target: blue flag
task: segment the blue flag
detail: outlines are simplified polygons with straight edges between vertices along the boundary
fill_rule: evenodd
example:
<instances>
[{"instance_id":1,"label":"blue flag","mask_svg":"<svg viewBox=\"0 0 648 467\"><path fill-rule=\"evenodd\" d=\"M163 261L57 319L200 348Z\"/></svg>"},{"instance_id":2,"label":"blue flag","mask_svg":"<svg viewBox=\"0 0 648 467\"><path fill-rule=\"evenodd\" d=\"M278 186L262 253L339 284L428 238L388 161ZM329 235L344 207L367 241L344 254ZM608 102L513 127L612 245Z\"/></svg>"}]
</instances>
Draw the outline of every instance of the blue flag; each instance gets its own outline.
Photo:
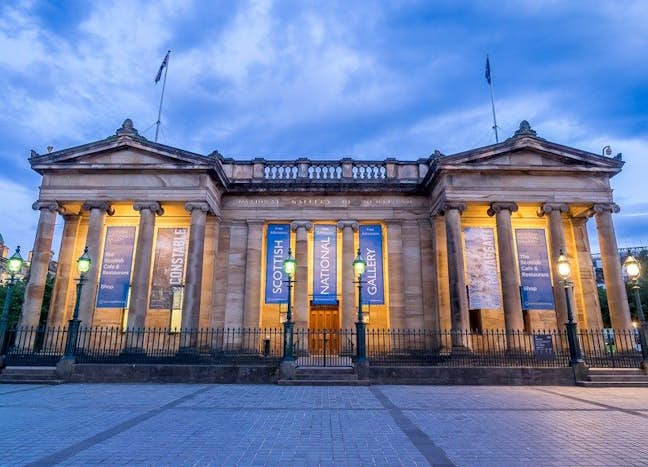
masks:
<instances>
[{"instance_id":1,"label":"blue flag","mask_svg":"<svg viewBox=\"0 0 648 467\"><path fill-rule=\"evenodd\" d=\"M157 74L155 78L155 84L157 84L161 78L161 75L164 69L168 66L168 62L170 51L170 49L165 56Z\"/></svg>"},{"instance_id":2,"label":"blue flag","mask_svg":"<svg viewBox=\"0 0 648 467\"><path fill-rule=\"evenodd\" d=\"M485 71L485 77L489 85L491 85L491 73L489 59L488 54L487 57Z\"/></svg>"},{"instance_id":3,"label":"blue flag","mask_svg":"<svg viewBox=\"0 0 648 467\"><path fill-rule=\"evenodd\" d=\"M486 81L488 81L488 84L491 84L490 77L490 62L488 59L488 55L486 55L486 72L485 77L486 75Z\"/></svg>"}]
</instances>

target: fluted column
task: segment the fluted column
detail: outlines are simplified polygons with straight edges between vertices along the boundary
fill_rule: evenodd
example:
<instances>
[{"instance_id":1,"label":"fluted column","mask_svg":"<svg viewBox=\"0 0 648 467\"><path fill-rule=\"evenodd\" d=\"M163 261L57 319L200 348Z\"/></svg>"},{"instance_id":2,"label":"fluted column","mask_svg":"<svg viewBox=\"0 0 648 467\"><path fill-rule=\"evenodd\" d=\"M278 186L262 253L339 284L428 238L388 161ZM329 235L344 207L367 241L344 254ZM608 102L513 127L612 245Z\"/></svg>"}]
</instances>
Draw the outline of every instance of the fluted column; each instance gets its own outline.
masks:
<instances>
[{"instance_id":1,"label":"fluted column","mask_svg":"<svg viewBox=\"0 0 648 467\"><path fill-rule=\"evenodd\" d=\"M64 226L59 251L56 277L47 321L47 325L51 327L64 325L65 316L68 293L73 272L76 271L74 253L74 248L80 222L80 215L63 215L64 221Z\"/></svg>"},{"instance_id":2,"label":"fluted column","mask_svg":"<svg viewBox=\"0 0 648 467\"><path fill-rule=\"evenodd\" d=\"M556 314L557 326L559 329L563 329L567 320L567 311L564 290L561 280L555 269L559 255L561 250L566 251L565 239L561 213L567 213L569 209L567 205L563 203L544 203L537 212L539 216L547 215L548 218L550 239L550 262L553 273L553 294Z\"/></svg>"},{"instance_id":3,"label":"fluted column","mask_svg":"<svg viewBox=\"0 0 648 467\"><path fill-rule=\"evenodd\" d=\"M595 217L603 266L603 271L612 327L618 329L630 329L632 325L626 290L622 275L617 243L611 214L621 211L615 203L599 203L592 206Z\"/></svg>"},{"instance_id":4,"label":"fluted column","mask_svg":"<svg viewBox=\"0 0 648 467\"><path fill-rule=\"evenodd\" d=\"M293 221L290 225L291 231L296 232L296 241L295 258L297 262L297 268L295 276L295 290L294 294L295 298L294 320L296 329L304 329L308 328L309 317L308 314L309 309L308 296L308 257L307 232L313 229L313 223L309 221Z\"/></svg>"},{"instance_id":5,"label":"fluted column","mask_svg":"<svg viewBox=\"0 0 648 467\"><path fill-rule=\"evenodd\" d=\"M580 273L581 291L583 297L584 307L585 323L579 322L580 328L597 329L601 329L604 327L602 317L594 268L593 268L589 237L586 226L588 219L587 217L572 217L571 222L574 234L576 253Z\"/></svg>"},{"instance_id":6,"label":"fluted column","mask_svg":"<svg viewBox=\"0 0 648 467\"><path fill-rule=\"evenodd\" d=\"M37 201L31 206L35 210L39 210L40 212L36 235L32 252L32 258L30 268L29 279L25 289L23 310L20 319L19 326L37 326L39 322L44 292L51 256L52 241L57 213L59 209L58 203L50 201Z\"/></svg>"},{"instance_id":7,"label":"fluted column","mask_svg":"<svg viewBox=\"0 0 648 467\"><path fill-rule=\"evenodd\" d=\"M262 236L264 221L252 220L247 221L248 227L246 271L245 278L245 309L243 322L245 327L252 328L258 328L260 325L260 296L261 284Z\"/></svg>"},{"instance_id":8,"label":"fluted column","mask_svg":"<svg viewBox=\"0 0 648 467\"><path fill-rule=\"evenodd\" d=\"M342 329L353 329L357 316L355 298L355 291L353 282L355 279L352 264L355 255L354 246L354 233L358 231L359 225L358 221L348 220L340 220L337 224L337 228L342 231L342 270L340 271L342 279Z\"/></svg>"},{"instance_id":9,"label":"fluted column","mask_svg":"<svg viewBox=\"0 0 648 467\"><path fill-rule=\"evenodd\" d=\"M99 271L99 267L101 262L100 253L104 232L104 223L106 214L113 215L114 211L109 202L105 201L89 201L83 204L82 209L90 211L89 222L85 245L88 247L88 253L92 261L90 269L86 275L86 281L82 290L79 307L79 319L83 326L91 326L95 308Z\"/></svg>"},{"instance_id":10,"label":"fluted column","mask_svg":"<svg viewBox=\"0 0 648 467\"><path fill-rule=\"evenodd\" d=\"M495 215L497 232L500 269L502 284L502 294L506 331L519 331L524 329L524 321L522 311L517 268L517 263L515 255L513 231L511 221L511 213L518 210L517 204L510 202L496 202L491 204L488 213L489 217Z\"/></svg>"},{"instance_id":11,"label":"fluted column","mask_svg":"<svg viewBox=\"0 0 648 467\"><path fill-rule=\"evenodd\" d=\"M133 206L133 210L140 212L140 218L134 264L130 301L128 315L128 327L133 328L140 328L144 327L148 308L148 298L150 282L153 242L155 227L155 215L163 215L163 210L158 202L144 201L146 202L135 202Z\"/></svg>"},{"instance_id":12,"label":"fluted column","mask_svg":"<svg viewBox=\"0 0 648 467\"><path fill-rule=\"evenodd\" d=\"M453 346L458 347L466 346L466 341L460 333L469 330L469 322L468 303L466 289L465 272L462 239L461 214L467 206L463 203L457 202L451 203L447 201L442 208L445 219L448 266L451 316L451 323L453 334Z\"/></svg>"},{"instance_id":13,"label":"fluted column","mask_svg":"<svg viewBox=\"0 0 648 467\"><path fill-rule=\"evenodd\" d=\"M182 327L194 329L198 327L199 321L200 306L205 236L206 219L209 208L208 204L204 202L189 202L185 204L185 209L191 213L191 220L189 242L188 255L182 313Z\"/></svg>"}]
</instances>

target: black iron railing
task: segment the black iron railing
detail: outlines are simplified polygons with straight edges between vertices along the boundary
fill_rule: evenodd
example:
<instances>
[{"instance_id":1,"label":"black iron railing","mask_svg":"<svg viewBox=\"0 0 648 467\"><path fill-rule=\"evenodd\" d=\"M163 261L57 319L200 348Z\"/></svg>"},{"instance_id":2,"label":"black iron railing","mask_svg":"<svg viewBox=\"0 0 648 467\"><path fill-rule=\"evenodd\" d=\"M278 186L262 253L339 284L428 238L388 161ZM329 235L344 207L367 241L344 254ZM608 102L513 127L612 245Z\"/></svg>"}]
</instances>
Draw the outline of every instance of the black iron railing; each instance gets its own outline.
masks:
<instances>
[{"instance_id":1,"label":"black iron railing","mask_svg":"<svg viewBox=\"0 0 648 467\"><path fill-rule=\"evenodd\" d=\"M283 356L283 328L199 329L172 330L161 328L129 329L125 331L119 327L96 327L88 328L81 326L73 346L77 363L156 363L179 364L264 364L277 365ZM367 356L371 366L446 366L457 367L492 366L523 367L565 367L569 365L569 345L565 329L529 332L510 332L499 330L489 330L481 332L465 332L407 329L368 329L366 339ZM55 365L63 355L68 337L68 329L63 327L14 327L7 330L2 351L8 365ZM357 349L357 336L355 330L338 330L295 329L293 335L296 366L350 366L354 365ZM578 338L585 364L590 367L617 367L638 368L641 362L641 348L637 330L605 330L579 330Z\"/></svg>"}]
</instances>

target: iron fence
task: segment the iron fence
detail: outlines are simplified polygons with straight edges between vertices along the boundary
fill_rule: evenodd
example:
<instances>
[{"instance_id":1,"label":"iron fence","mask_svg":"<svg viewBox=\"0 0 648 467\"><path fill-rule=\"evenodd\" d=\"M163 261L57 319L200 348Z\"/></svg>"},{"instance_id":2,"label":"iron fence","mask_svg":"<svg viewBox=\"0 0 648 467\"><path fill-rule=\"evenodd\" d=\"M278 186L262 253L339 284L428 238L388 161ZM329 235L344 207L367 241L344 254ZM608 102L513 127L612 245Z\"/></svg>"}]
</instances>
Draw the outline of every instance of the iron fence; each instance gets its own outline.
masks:
<instances>
[{"instance_id":1,"label":"iron fence","mask_svg":"<svg viewBox=\"0 0 648 467\"><path fill-rule=\"evenodd\" d=\"M497 330L486 330L482 332L402 329L381 330L371 329L367 331L367 351L370 364L374 366L440 366L463 367L488 366L529 367L563 367L569 365L569 352L566 332L554 330L538 331L533 333Z\"/></svg>"},{"instance_id":2,"label":"iron fence","mask_svg":"<svg viewBox=\"0 0 648 467\"><path fill-rule=\"evenodd\" d=\"M77 363L251 364L266 364L277 365L283 356L283 328L237 328L171 330L166 328L124 329L120 327L94 327L88 328L81 326L74 345ZM366 333L367 358L372 366L437 366L470 367L475 366L564 367L569 365L569 348L566 330L554 330L527 332L511 332L496 330L464 332L409 329L368 329ZM55 365L64 353L68 332L66 327L14 327L7 330L2 351L8 365ZM357 352L357 336L355 330L341 330L295 329L293 337L296 362L297 366L352 366ZM637 368L641 363L641 348L637 330L603 330L578 330L578 339L585 362L589 367L616 367Z\"/></svg>"}]
</instances>

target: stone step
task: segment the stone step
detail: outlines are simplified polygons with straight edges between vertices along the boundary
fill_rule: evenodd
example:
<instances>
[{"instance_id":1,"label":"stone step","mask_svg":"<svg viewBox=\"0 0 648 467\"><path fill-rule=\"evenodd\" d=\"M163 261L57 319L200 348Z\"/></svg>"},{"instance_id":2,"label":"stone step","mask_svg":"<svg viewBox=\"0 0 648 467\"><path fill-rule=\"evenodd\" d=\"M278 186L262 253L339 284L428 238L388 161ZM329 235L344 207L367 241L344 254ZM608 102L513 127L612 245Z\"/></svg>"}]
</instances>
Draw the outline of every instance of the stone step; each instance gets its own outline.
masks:
<instances>
[{"instance_id":1,"label":"stone step","mask_svg":"<svg viewBox=\"0 0 648 467\"><path fill-rule=\"evenodd\" d=\"M593 381L577 381L576 384L577 386L594 388L620 388L629 387L627 388L636 387L648 387L648 381L642 382L611 382L603 381L605 382Z\"/></svg>"},{"instance_id":2,"label":"stone step","mask_svg":"<svg viewBox=\"0 0 648 467\"><path fill-rule=\"evenodd\" d=\"M589 375L645 375L642 369L634 368L591 368L587 371Z\"/></svg>"},{"instance_id":3,"label":"stone step","mask_svg":"<svg viewBox=\"0 0 648 467\"><path fill-rule=\"evenodd\" d=\"M0 377L0 384L23 384L46 385L56 385L63 384L65 381L58 379L20 379L4 378Z\"/></svg>"},{"instance_id":4,"label":"stone step","mask_svg":"<svg viewBox=\"0 0 648 467\"><path fill-rule=\"evenodd\" d=\"M370 386L370 380L357 380L359 379L351 380L346 379L342 380L320 380L312 379L304 380L295 379L291 380L279 380L278 384L282 386Z\"/></svg>"},{"instance_id":5,"label":"stone step","mask_svg":"<svg viewBox=\"0 0 648 467\"><path fill-rule=\"evenodd\" d=\"M354 375L325 375L327 374L319 375L304 375L296 374L294 379L303 381L310 380L326 380L330 381L341 380L353 381L358 379L357 375L353 374Z\"/></svg>"},{"instance_id":6,"label":"stone step","mask_svg":"<svg viewBox=\"0 0 648 467\"><path fill-rule=\"evenodd\" d=\"M648 382L648 375L639 375L631 374L629 375L589 375L588 379L589 381L606 382L615 382L613 381L622 382L640 382L644 381Z\"/></svg>"}]
</instances>

